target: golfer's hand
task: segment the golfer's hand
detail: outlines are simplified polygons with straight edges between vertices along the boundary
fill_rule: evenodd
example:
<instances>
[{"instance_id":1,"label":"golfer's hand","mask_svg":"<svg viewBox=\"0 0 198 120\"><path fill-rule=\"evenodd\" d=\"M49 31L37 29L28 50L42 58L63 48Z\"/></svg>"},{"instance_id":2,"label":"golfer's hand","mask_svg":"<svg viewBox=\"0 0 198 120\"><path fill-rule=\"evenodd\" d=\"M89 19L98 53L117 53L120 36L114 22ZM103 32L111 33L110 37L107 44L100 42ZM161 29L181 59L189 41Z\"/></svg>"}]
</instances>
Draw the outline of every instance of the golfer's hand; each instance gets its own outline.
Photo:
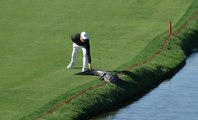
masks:
<instances>
[{"instance_id":1,"label":"golfer's hand","mask_svg":"<svg viewBox=\"0 0 198 120\"><path fill-rule=\"evenodd\" d=\"M92 66L89 62L88 66L90 70L92 70Z\"/></svg>"}]
</instances>

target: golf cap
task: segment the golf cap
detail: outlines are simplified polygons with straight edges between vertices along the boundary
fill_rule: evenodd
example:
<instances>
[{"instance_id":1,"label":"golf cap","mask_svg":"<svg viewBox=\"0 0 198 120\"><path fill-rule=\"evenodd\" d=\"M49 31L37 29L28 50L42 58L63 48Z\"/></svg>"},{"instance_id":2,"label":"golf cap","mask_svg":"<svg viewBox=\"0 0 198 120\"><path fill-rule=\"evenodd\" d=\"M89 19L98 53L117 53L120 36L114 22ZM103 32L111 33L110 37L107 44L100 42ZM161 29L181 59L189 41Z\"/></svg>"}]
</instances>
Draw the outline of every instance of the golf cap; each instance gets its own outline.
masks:
<instances>
[{"instance_id":1,"label":"golf cap","mask_svg":"<svg viewBox=\"0 0 198 120\"><path fill-rule=\"evenodd\" d=\"M88 39L88 36L86 32L84 30L83 33L82 31L80 35L82 39Z\"/></svg>"}]
</instances>

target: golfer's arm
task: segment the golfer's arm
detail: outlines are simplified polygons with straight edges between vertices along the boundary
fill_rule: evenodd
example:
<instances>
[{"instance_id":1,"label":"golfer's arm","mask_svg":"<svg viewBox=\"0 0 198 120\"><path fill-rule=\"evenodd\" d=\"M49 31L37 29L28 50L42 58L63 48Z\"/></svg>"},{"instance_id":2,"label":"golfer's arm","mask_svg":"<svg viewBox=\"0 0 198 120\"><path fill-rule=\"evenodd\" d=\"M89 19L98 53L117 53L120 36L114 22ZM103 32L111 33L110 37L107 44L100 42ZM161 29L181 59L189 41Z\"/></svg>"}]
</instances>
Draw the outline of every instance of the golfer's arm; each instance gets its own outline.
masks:
<instances>
[{"instance_id":1,"label":"golfer's arm","mask_svg":"<svg viewBox=\"0 0 198 120\"><path fill-rule=\"evenodd\" d=\"M91 60L90 47L89 41L86 46L87 53L88 59L88 65L89 69L92 69Z\"/></svg>"}]
</instances>

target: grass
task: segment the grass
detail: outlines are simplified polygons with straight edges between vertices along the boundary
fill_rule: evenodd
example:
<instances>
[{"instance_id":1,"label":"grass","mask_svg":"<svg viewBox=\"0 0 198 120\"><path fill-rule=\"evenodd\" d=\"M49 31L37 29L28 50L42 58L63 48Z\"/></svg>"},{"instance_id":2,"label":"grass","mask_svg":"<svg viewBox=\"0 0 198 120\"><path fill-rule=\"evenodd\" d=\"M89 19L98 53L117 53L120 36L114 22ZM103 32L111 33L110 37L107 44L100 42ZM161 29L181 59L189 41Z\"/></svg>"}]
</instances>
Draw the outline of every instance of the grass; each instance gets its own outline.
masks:
<instances>
[{"instance_id":1,"label":"grass","mask_svg":"<svg viewBox=\"0 0 198 120\"><path fill-rule=\"evenodd\" d=\"M74 76L73 74L80 71L78 68L82 66L82 54L77 58L77 69L68 70L64 69L70 60L71 50L71 44L70 35L81 31L86 30L89 34L91 45L91 50L94 68L108 70L120 70L125 67L121 65L128 63L134 58L151 42L153 38L167 29L167 24L170 19L175 24L182 16L193 0L149 0L151 1L143 0L139 1L131 0L124 3L120 0L114 0L104 1L106 0L95 1L87 0L83 2L78 0L77 1L67 0L52 1L46 0L17 0L2 0L0 3L0 10L1 14L0 21L0 104L0 119L12 119L16 120L33 113L35 116L45 111L52 106L89 87L99 83L96 77L78 76ZM96 102L97 95L93 94L92 98L86 103L84 107L88 108ZM71 108L66 114L67 117L76 116L77 112L70 112L74 110L80 111L80 109ZM55 113L45 117L50 119L56 116L61 118L61 114ZM106 103L112 103L105 95L101 101L110 101ZM115 91L118 88L109 84L109 92L113 87ZM120 87L121 93L125 91ZM66 108L60 108L64 111ZM54 102L49 105L50 101ZM83 104L81 103L72 103L75 104ZM63 113L63 119L65 116Z\"/></svg>"},{"instance_id":2,"label":"grass","mask_svg":"<svg viewBox=\"0 0 198 120\"><path fill-rule=\"evenodd\" d=\"M93 115L112 107L121 102L127 99L132 96L133 96L147 92L154 87L155 87L166 78L171 77L185 64L185 59L190 55L193 48L198 46L197 42L198 34L197 36L198 15L194 20L190 22L187 26L178 33L172 35L169 39L169 43L165 47L162 52L151 61L135 69L128 71L122 71L126 74L121 77L121 81L117 85L109 84L100 88L93 90L88 93L83 95L67 104L63 105L60 109L56 110L49 114L42 116L42 119L86 119ZM149 55L152 55L157 52L151 49L159 47L159 41L163 42L167 35L167 32L165 32L157 37L142 51L143 52L129 63L134 64L139 59L147 59ZM176 30L180 28L181 23L185 23L197 12L196 1L193 1L190 7L186 13L183 17L174 27Z\"/></svg>"}]
</instances>

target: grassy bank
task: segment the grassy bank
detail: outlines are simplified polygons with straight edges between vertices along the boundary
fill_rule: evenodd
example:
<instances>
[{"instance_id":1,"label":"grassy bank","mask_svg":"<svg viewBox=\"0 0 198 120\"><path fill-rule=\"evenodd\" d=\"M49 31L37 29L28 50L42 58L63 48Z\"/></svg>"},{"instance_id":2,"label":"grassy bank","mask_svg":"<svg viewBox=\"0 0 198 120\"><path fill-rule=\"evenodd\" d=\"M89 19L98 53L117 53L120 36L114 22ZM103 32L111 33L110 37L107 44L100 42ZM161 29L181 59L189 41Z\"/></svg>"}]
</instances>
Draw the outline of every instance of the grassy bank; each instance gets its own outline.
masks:
<instances>
[{"instance_id":1,"label":"grassy bank","mask_svg":"<svg viewBox=\"0 0 198 120\"><path fill-rule=\"evenodd\" d=\"M33 113L32 119L60 104L62 104L65 100L69 100L80 93L85 92L90 88L102 84L98 77L82 76L75 76L74 74L80 71L82 66L82 53L77 58L77 63L75 69L66 70L66 67L70 60L72 48L72 43L69 35L86 30L89 34L91 47L92 59L93 68L105 70L123 70L129 66L126 66L121 69L116 69L136 57L154 37L167 29L167 21L172 20L174 24L179 20L193 0L140 0L128 0L124 2L121 0L98 0L100 1L88 0L85 1L77 0L6 0L0 0L0 59L0 120L16 120ZM65 111L69 113L73 116L73 112ZM92 104L92 99L90 99L89 104ZM98 88L102 88L107 85L105 85ZM30 119L31 117L26 117Z\"/></svg>"},{"instance_id":2,"label":"grassy bank","mask_svg":"<svg viewBox=\"0 0 198 120\"><path fill-rule=\"evenodd\" d=\"M65 102L66 94L59 97L55 100L51 102L36 112L24 118L25 119L35 118L42 119L83 119L88 118L92 115L102 111L113 106L122 101L141 93L148 91L148 88L154 84L158 84L167 78L170 77L178 71L185 63L186 58L191 54L191 50L198 45L198 17L197 17L187 25L181 29L180 29L191 17L197 15L195 14L198 10L198 3L194 0L189 8L179 22L174 26L173 31L173 35L170 36L166 44L161 52L151 60L148 62L132 69L127 69L128 67L138 63L142 63L151 56L155 54L161 47L169 32L167 31L161 34L152 40L142 52L128 63L121 66L115 71L124 73L120 77L121 81L117 84L107 84L102 82L98 82L97 85L94 83L92 88L88 89L88 91L81 92L81 94L77 97L73 97L76 99L66 100Z\"/></svg>"}]
</instances>

